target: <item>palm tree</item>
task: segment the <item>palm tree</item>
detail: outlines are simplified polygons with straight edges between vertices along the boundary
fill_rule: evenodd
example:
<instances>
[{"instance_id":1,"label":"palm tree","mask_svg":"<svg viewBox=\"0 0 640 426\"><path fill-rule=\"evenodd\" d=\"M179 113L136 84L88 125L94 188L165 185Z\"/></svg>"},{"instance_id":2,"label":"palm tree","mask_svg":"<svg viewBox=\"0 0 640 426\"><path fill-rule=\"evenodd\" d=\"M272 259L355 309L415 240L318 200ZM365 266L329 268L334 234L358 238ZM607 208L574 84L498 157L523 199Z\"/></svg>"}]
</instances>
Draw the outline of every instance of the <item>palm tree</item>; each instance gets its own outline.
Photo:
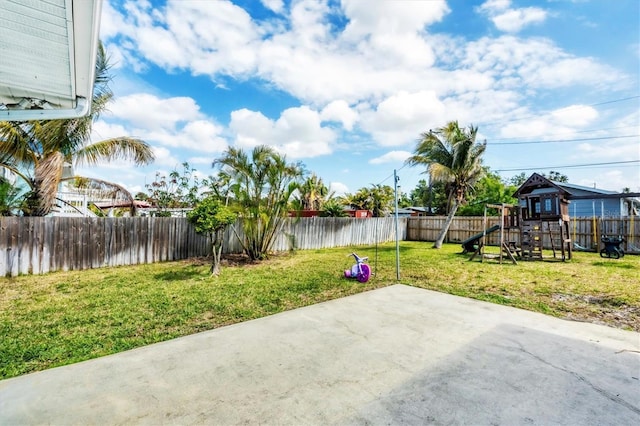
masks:
<instances>
[{"instance_id":1,"label":"palm tree","mask_svg":"<svg viewBox=\"0 0 640 426\"><path fill-rule=\"evenodd\" d=\"M468 192L472 190L474 185L483 176L482 156L486 148L486 143L476 143L477 127L460 128L457 121L451 121L444 127L422 133L413 155L405 161L411 166L424 165L433 182L444 182L447 186L450 207L446 221L433 247L440 248L458 207L463 203Z\"/></svg>"},{"instance_id":2,"label":"palm tree","mask_svg":"<svg viewBox=\"0 0 640 426\"><path fill-rule=\"evenodd\" d=\"M324 203L321 213L321 217L347 217L348 215L344 209L344 205L340 201L339 199L332 199Z\"/></svg>"},{"instance_id":3,"label":"palm tree","mask_svg":"<svg viewBox=\"0 0 640 426\"><path fill-rule=\"evenodd\" d=\"M249 156L243 150L231 147L227 150L221 158L214 161L212 166L220 168L219 177L224 181L230 182L230 190L232 197L230 202L237 210L241 219L245 238L239 238L244 249L251 260L262 259L266 257L285 218L288 213L287 207L292 194L298 185L298 180L302 177L303 171L301 164L287 163L285 157L278 154L272 148L263 145L255 147Z\"/></svg>"},{"instance_id":4,"label":"palm tree","mask_svg":"<svg viewBox=\"0 0 640 426\"><path fill-rule=\"evenodd\" d=\"M371 209L373 217L383 217L390 213L394 208L394 189L387 185L375 184L368 189L371 201Z\"/></svg>"},{"instance_id":5,"label":"palm tree","mask_svg":"<svg viewBox=\"0 0 640 426\"><path fill-rule=\"evenodd\" d=\"M369 188L365 187L360 188L355 194L346 194L342 197L342 201L345 206L359 210L367 210L371 212L373 217L383 217L393 209L394 195L393 190L389 185L373 184Z\"/></svg>"},{"instance_id":6,"label":"palm tree","mask_svg":"<svg viewBox=\"0 0 640 426\"><path fill-rule=\"evenodd\" d=\"M301 210L322 210L323 206L334 194L329 192L329 188L324 184L323 180L314 173L313 172L297 189L298 194L296 198L296 201Z\"/></svg>"},{"instance_id":7,"label":"palm tree","mask_svg":"<svg viewBox=\"0 0 640 426\"><path fill-rule=\"evenodd\" d=\"M131 160L137 165L150 164L155 158L149 145L144 141L129 137L117 137L93 143L89 143L93 123L105 109L113 94L107 85L110 80L108 59L100 43L97 59L91 110L89 115L81 118L53 120L18 122L0 122L0 164L20 176L31 188L24 214L32 216L44 216L50 213L54 204L60 181L76 178L69 176L63 178L63 169L65 164L76 164L95 165L103 161L110 161L122 159ZM125 191L128 199L133 200L132 196ZM125 189L114 185L119 192Z\"/></svg>"}]
</instances>

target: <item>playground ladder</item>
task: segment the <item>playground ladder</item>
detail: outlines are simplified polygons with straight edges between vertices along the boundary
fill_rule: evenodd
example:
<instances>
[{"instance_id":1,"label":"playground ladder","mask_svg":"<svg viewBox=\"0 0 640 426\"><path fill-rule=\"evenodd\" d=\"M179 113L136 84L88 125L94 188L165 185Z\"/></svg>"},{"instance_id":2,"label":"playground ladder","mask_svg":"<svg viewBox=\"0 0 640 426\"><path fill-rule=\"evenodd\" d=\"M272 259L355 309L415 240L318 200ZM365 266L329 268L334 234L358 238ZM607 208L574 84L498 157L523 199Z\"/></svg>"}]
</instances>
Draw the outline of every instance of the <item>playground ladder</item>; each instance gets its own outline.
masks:
<instances>
[{"instance_id":1,"label":"playground ladder","mask_svg":"<svg viewBox=\"0 0 640 426\"><path fill-rule=\"evenodd\" d=\"M542 227L542 222L536 222L524 222L522 225L522 239L521 243L522 249L522 258L525 260L529 260L542 259L542 234L543 236Z\"/></svg>"}]
</instances>

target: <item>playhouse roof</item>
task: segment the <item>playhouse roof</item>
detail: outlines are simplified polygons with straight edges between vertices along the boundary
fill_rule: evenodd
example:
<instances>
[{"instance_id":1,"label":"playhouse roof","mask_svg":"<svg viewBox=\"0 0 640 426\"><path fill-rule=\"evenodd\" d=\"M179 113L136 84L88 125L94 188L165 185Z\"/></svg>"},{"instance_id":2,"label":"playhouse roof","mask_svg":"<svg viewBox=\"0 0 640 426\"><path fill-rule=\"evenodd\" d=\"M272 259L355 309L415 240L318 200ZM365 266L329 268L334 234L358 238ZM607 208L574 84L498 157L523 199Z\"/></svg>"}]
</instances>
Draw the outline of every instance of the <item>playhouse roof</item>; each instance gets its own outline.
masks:
<instances>
[{"instance_id":1,"label":"playhouse roof","mask_svg":"<svg viewBox=\"0 0 640 426\"><path fill-rule=\"evenodd\" d=\"M619 193L615 191L601 189L561 182L552 181L537 173L533 173L518 189L513 195L514 198L520 198L524 195L547 192L557 192L562 194L563 198L570 200L579 199L584 199L619 198L629 200L638 201L638 197L640 193Z\"/></svg>"},{"instance_id":2,"label":"playhouse roof","mask_svg":"<svg viewBox=\"0 0 640 426\"><path fill-rule=\"evenodd\" d=\"M565 196L570 193L565 189L557 182L552 181L537 173L533 173L518 189L513 195L514 198L519 198L523 195L530 194L538 189L545 188L549 188L554 189Z\"/></svg>"}]
</instances>

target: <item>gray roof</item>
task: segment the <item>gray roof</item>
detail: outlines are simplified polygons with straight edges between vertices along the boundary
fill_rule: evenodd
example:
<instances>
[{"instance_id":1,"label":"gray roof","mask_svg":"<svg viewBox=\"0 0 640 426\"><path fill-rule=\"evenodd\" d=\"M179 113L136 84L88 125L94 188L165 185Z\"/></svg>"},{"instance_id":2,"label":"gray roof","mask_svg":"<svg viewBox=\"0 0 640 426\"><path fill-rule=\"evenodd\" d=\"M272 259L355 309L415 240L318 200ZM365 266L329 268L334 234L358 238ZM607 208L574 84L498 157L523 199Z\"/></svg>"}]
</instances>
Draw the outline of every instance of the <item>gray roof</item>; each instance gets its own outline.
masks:
<instances>
[{"instance_id":1,"label":"gray roof","mask_svg":"<svg viewBox=\"0 0 640 426\"><path fill-rule=\"evenodd\" d=\"M566 191L572 195L588 195L591 193L595 195L602 194L606 195L613 194L617 194L620 192L614 191L601 189L572 184L563 182L551 181L556 185L562 188Z\"/></svg>"}]
</instances>

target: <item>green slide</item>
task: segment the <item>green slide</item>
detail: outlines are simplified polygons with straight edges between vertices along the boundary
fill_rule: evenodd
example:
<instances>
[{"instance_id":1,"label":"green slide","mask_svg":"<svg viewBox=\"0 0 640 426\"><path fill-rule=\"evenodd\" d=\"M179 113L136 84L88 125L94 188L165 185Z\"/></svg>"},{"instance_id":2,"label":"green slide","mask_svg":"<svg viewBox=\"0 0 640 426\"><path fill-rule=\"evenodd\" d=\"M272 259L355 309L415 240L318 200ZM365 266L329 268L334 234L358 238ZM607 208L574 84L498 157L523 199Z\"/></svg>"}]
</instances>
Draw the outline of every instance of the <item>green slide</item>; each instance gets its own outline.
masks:
<instances>
[{"instance_id":1,"label":"green slide","mask_svg":"<svg viewBox=\"0 0 640 426\"><path fill-rule=\"evenodd\" d=\"M491 227L486 229L484 233L482 232L474 235L461 243L463 248L463 254L470 252L475 252L478 244L483 235L487 235L492 233L500 229L500 226L496 224Z\"/></svg>"}]
</instances>

